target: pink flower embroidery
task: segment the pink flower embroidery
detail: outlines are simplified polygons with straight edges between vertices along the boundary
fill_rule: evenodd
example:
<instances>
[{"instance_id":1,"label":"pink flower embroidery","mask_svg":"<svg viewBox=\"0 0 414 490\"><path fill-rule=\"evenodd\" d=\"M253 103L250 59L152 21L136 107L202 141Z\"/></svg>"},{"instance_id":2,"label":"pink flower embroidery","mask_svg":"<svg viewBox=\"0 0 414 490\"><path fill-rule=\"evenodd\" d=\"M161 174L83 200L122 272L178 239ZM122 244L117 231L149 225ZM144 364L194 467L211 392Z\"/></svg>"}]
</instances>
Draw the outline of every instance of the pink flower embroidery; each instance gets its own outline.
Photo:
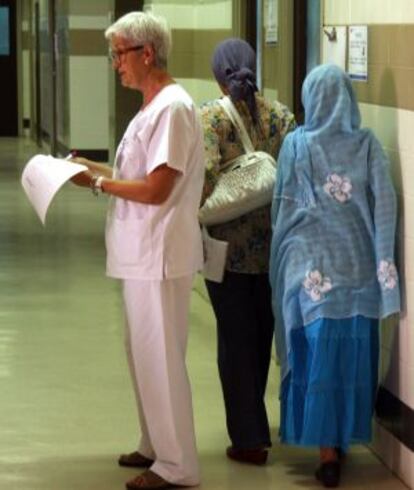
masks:
<instances>
[{"instance_id":1,"label":"pink flower embroidery","mask_svg":"<svg viewBox=\"0 0 414 490\"><path fill-rule=\"evenodd\" d=\"M395 264L391 261L381 260L377 272L377 276L382 289L386 290L390 290L395 288L398 282L398 275L397 270Z\"/></svg>"},{"instance_id":2,"label":"pink flower embroidery","mask_svg":"<svg viewBox=\"0 0 414 490\"><path fill-rule=\"evenodd\" d=\"M332 283L330 278L322 275L317 269L312 271L308 271L304 280L302 284L305 289L306 294L308 294L312 300L312 301L317 302L321 300L324 296L324 293L326 293L332 289Z\"/></svg>"},{"instance_id":3,"label":"pink flower embroidery","mask_svg":"<svg viewBox=\"0 0 414 490\"><path fill-rule=\"evenodd\" d=\"M343 203L351 198L352 185L350 179L347 177L342 177L335 173L328 176L326 184L323 187L325 192L333 198L339 202Z\"/></svg>"}]
</instances>

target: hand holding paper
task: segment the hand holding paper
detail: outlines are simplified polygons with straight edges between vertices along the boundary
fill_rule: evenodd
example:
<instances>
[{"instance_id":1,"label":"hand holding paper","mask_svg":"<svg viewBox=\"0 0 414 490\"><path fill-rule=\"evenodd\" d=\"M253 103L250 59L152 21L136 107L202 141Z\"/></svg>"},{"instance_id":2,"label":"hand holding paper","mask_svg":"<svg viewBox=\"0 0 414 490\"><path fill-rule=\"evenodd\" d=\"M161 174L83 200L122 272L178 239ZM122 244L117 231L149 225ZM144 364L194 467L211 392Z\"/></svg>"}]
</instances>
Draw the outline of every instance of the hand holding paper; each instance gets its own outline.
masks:
<instances>
[{"instance_id":1,"label":"hand holding paper","mask_svg":"<svg viewBox=\"0 0 414 490\"><path fill-rule=\"evenodd\" d=\"M67 161L63 159L58 159L51 156L40 155L36 155L27 163L22 174L21 182L28 198L39 217L43 225L45 224L46 214L50 204L53 198L62 185L75 175L88 170L87 166Z\"/></svg>"}]
</instances>

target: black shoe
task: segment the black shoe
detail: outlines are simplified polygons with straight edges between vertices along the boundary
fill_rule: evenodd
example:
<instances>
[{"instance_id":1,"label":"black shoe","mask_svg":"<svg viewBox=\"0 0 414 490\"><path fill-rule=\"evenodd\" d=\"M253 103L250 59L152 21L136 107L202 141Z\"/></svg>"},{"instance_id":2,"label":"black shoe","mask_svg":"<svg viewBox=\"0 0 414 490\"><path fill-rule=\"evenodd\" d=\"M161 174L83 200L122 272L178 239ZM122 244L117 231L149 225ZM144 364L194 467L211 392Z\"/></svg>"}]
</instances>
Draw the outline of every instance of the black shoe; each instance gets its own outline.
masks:
<instances>
[{"instance_id":1,"label":"black shoe","mask_svg":"<svg viewBox=\"0 0 414 490\"><path fill-rule=\"evenodd\" d=\"M268 451L262 448L254 449L237 449L230 446L226 449L226 454L228 458L239 462L244 463L256 465L263 465L267 462Z\"/></svg>"},{"instance_id":2,"label":"black shoe","mask_svg":"<svg viewBox=\"0 0 414 490\"><path fill-rule=\"evenodd\" d=\"M346 458L346 452L340 447L335 447L335 450L337 454L339 462Z\"/></svg>"},{"instance_id":3,"label":"black shoe","mask_svg":"<svg viewBox=\"0 0 414 490\"><path fill-rule=\"evenodd\" d=\"M123 454L119 457L118 462L119 465L125 467L149 468L155 462L151 459L147 458L141 454L137 451L127 454Z\"/></svg>"},{"instance_id":4,"label":"black shoe","mask_svg":"<svg viewBox=\"0 0 414 490\"><path fill-rule=\"evenodd\" d=\"M331 488L339 486L340 474L340 463L337 461L331 461L326 463L322 463L315 473L316 478L326 487Z\"/></svg>"}]
</instances>

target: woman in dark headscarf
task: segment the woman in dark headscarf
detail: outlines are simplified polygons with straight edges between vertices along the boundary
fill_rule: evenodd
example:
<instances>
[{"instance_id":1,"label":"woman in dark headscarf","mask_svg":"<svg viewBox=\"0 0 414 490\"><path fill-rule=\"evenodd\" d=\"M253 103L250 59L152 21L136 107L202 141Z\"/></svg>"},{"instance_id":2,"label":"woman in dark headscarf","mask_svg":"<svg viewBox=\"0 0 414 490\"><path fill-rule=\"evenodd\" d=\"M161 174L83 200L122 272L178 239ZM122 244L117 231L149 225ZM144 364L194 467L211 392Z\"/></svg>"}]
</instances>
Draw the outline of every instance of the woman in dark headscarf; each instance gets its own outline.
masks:
<instances>
[{"instance_id":1,"label":"woman in dark headscarf","mask_svg":"<svg viewBox=\"0 0 414 490\"><path fill-rule=\"evenodd\" d=\"M228 242L229 246L223 282L219 283L205 280L217 321L218 343L218 365L225 403L227 426L231 444L227 449L227 456L237 461L263 465L267 458L267 449L271 444L264 398L269 367L273 330L273 320L268 272L270 237L270 204L229 222L209 227L209 234L214 238ZM212 68L216 79L223 93L229 95L243 121L255 149L267 152L276 158L284 136L295 127L294 117L287 108L278 102L269 103L260 95L256 86L255 54L249 44L239 39L228 39L216 47L212 62ZM215 100L202 107L202 119L205 137L206 163L206 176L204 190L204 200L210 195L219 177L221 168L229 161L243 154L244 150L237 132L219 102Z\"/></svg>"},{"instance_id":2,"label":"woman in dark headscarf","mask_svg":"<svg viewBox=\"0 0 414 490\"><path fill-rule=\"evenodd\" d=\"M273 236L272 240L270 272L276 321L276 344L282 372L280 437L286 444L320 447L321 464L315 476L327 487L338 486L340 477L339 452L346 451L351 443L365 443L371 440L371 420L376 395L379 346L378 320L400 310L398 278L394 257L396 222L396 200L389 173L388 162L379 143L370 130L360 128L360 114L349 77L336 65L323 65L314 69L307 77L303 85L302 98L305 111L305 124L286 138L281 151L272 209Z\"/></svg>"}]
</instances>

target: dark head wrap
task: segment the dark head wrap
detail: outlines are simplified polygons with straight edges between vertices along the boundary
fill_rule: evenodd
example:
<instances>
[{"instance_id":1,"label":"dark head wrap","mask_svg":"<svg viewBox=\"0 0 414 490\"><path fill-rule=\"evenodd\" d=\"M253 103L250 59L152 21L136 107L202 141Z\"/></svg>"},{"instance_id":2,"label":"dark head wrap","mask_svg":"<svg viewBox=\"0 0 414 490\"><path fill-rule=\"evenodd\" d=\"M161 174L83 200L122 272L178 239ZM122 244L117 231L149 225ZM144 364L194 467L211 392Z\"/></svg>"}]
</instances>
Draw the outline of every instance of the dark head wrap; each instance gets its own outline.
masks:
<instances>
[{"instance_id":1,"label":"dark head wrap","mask_svg":"<svg viewBox=\"0 0 414 490\"><path fill-rule=\"evenodd\" d=\"M250 45L245 41L237 38L233 38L224 41L218 45L214 53L212 61L212 69L217 81L228 90L230 96L233 101L243 101L246 103L254 123L258 121L256 102L254 93L258 91L256 84L256 57L254 52Z\"/></svg>"}]
</instances>

